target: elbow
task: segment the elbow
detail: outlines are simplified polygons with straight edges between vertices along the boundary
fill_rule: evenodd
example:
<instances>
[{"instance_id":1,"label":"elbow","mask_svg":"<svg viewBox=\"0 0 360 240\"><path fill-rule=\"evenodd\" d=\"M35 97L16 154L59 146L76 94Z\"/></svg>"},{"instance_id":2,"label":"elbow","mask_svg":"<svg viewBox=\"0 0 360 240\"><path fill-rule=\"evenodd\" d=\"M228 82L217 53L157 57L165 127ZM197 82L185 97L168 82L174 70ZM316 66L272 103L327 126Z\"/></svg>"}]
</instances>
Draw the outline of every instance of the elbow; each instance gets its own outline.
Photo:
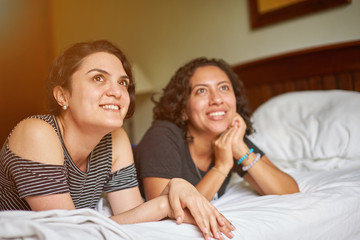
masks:
<instances>
[{"instance_id":1,"label":"elbow","mask_svg":"<svg viewBox=\"0 0 360 240\"><path fill-rule=\"evenodd\" d=\"M275 188L267 190L262 192L265 193L260 195L284 195L298 193L300 192L299 187L296 182L295 183L290 185L284 186L279 186Z\"/></svg>"},{"instance_id":2,"label":"elbow","mask_svg":"<svg viewBox=\"0 0 360 240\"><path fill-rule=\"evenodd\" d=\"M300 191L298 186L296 183L291 186L286 187L281 189L279 189L277 194L279 195L283 195L290 194L299 193Z\"/></svg>"}]
</instances>

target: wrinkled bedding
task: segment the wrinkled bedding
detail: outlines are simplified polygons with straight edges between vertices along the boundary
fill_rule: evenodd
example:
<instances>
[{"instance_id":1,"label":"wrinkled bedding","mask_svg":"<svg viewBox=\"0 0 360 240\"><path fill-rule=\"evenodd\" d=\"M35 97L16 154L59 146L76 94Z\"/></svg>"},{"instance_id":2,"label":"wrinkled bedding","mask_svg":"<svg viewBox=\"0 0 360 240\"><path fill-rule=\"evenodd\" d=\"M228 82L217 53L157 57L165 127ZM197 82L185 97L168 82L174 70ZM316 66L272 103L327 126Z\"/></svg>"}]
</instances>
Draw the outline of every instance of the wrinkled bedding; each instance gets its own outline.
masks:
<instances>
[{"instance_id":1,"label":"wrinkled bedding","mask_svg":"<svg viewBox=\"0 0 360 240\"><path fill-rule=\"evenodd\" d=\"M278 96L261 106L254 114L253 120L257 133L251 138L267 155L279 167L293 176L300 186L300 193L280 196L276 195L258 196L239 175L234 174L225 194L219 199L212 202L236 227L234 239L289 239L360 240L360 98L360 93L334 90L332 91L304 92L285 94ZM118 225L105 216L110 213L107 205L101 202L97 211L89 209L71 210L55 210L39 212L13 211L0 212L0 239L151 239L203 239L202 235L195 226L187 224L176 225L173 220L127 225Z\"/></svg>"}]
</instances>

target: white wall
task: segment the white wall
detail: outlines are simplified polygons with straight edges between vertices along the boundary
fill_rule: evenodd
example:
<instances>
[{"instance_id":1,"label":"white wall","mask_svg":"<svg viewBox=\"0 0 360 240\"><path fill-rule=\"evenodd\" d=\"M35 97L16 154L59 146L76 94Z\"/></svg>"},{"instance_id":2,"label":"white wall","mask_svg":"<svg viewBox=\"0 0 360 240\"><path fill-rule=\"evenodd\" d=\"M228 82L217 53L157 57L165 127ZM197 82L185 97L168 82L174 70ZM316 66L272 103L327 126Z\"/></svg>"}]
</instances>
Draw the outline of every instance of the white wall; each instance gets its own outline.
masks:
<instances>
[{"instance_id":1,"label":"white wall","mask_svg":"<svg viewBox=\"0 0 360 240\"><path fill-rule=\"evenodd\" d=\"M101 1L95 0L53 0L55 39L56 52L58 53L74 42L105 38L115 43L126 52L131 61L136 63L148 77L158 92L164 87L172 75L180 66L193 58L201 56L223 58L231 64L241 63L259 58L292 50L331 43L360 39L360 4L358 0L353 0L351 4L330 9L267 26L254 31L250 29L247 1L243 0L227 0L223 1L213 0L108 0ZM150 100L150 94L146 94L137 97L137 108L133 119L135 134L133 142L137 143L151 123L153 106Z\"/></svg>"}]
</instances>

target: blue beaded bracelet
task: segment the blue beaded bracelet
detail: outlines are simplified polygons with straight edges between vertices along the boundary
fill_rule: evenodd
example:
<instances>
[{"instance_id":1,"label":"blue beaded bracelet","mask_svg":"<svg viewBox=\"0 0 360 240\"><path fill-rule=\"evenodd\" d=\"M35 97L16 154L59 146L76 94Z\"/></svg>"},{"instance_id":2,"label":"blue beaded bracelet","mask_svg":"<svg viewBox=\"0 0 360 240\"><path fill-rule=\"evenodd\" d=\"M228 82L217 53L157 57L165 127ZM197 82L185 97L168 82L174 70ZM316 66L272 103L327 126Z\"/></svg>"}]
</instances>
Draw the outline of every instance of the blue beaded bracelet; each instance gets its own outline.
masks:
<instances>
[{"instance_id":1,"label":"blue beaded bracelet","mask_svg":"<svg viewBox=\"0 0 360 240\"><path fill-rule=\"evenodd\" d=\"M239 159L237 164L240 165L244 159L245 160L254 150L252 147L248 152L249 153L247 153L242 157Z\"/></svg>"}]
</instances>

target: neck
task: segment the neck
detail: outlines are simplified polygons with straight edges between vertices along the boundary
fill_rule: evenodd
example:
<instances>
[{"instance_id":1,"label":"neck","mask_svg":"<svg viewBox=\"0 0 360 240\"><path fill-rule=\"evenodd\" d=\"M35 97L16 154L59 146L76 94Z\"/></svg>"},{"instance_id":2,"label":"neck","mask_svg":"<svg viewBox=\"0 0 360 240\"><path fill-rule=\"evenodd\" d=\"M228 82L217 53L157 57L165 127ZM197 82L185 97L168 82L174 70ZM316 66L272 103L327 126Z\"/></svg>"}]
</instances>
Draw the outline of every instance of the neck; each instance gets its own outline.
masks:
<instances>
[{"instance_id":1,"label":"neck","mask_svg":"<svg viewBox=\"0 0 360 240\"><path fill-rule=\"evenodd\" d=\"M189 129L189 133L193 138L193 142L189 143L189 148L191 156L196 166L200 169L204 171L206 171L210 165L213 159L214 151L212 145L212 141L215 140L215 137L211 138L211 137L207 135L197 134Z\"/></svg>"},{"instance_id":2,"label":"neck","mask_svg":"<svg viewBox=\"0 0 360 240\"><path fill-rule=\"evenodd\" d=\"M74 122L67 119L61 115L56 117L57 121L58 121L60 130L63 140L68 152L73 160L77 167L83 171L86 171L88 163L88 158L90 154L95 147L106 133L93 132L88 129L84 129L80 127Z\"/></svg>"}]
</instances>

